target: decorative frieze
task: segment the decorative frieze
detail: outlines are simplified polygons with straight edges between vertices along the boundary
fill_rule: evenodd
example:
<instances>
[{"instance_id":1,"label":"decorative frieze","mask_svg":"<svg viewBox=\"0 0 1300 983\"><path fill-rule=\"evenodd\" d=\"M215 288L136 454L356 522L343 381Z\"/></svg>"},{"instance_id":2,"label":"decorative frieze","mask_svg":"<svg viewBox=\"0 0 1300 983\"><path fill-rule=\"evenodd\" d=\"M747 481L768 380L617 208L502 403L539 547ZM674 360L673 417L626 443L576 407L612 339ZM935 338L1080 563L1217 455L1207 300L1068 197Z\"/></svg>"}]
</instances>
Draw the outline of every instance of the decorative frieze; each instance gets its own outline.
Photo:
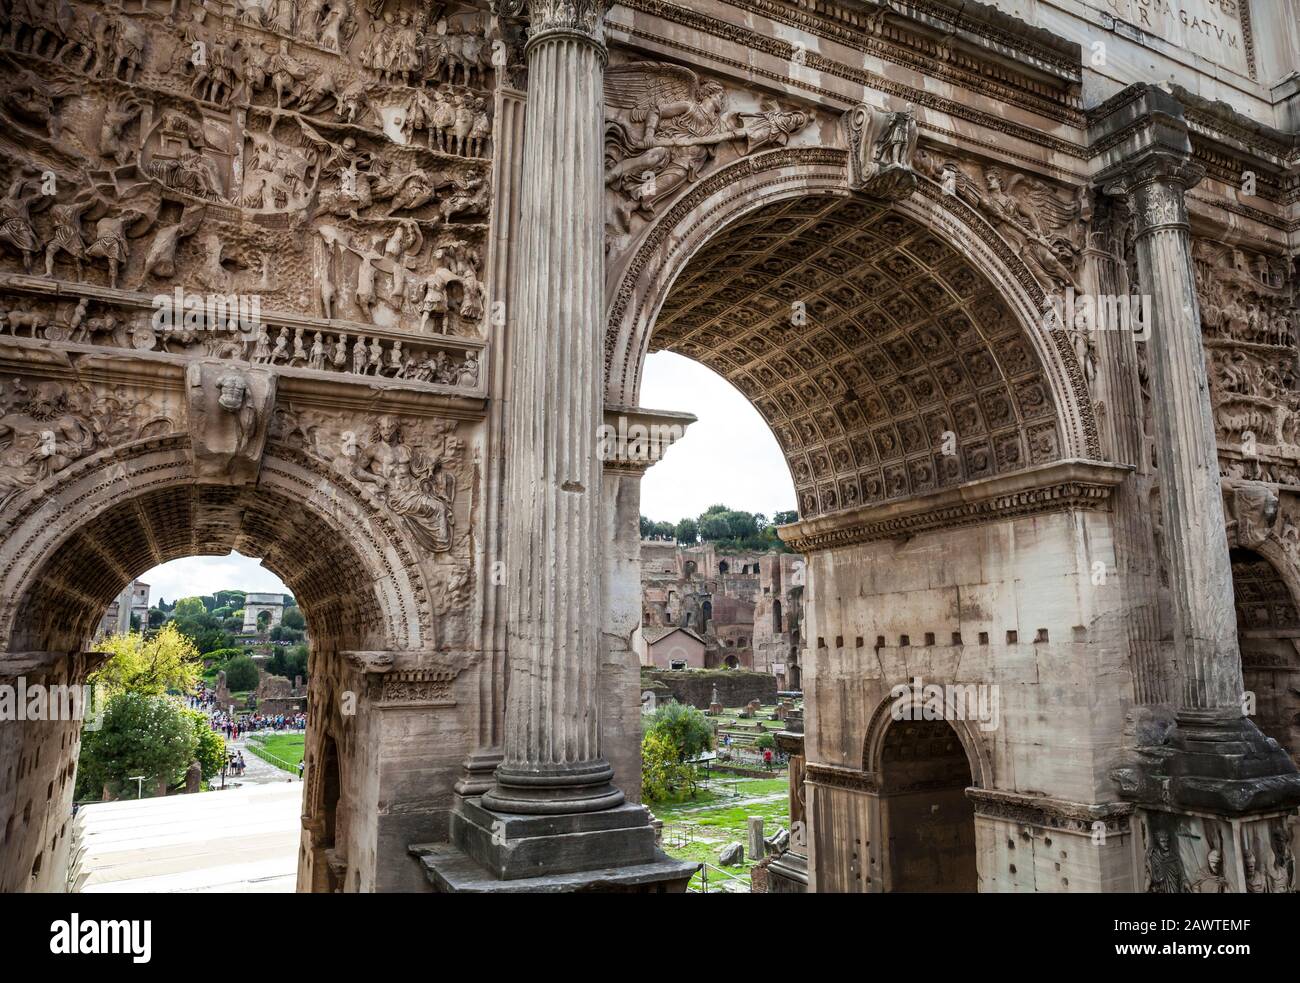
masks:
<instances>
[{"instance_id":1,"label":"decorative frieze","mask_svg":"<svg viewBox=\"0 0 1300 983\"><path fill-rule=\"evenodd\" d=\"M1068 510L1105 510L1112 490L1128 474L1128 468L1091 462L1062 461L1003 477L990 478L897 503L856 509L805 521L781 528L780 535L794 550L805 553L926 532Z\"/></svg>"}]
</instances>

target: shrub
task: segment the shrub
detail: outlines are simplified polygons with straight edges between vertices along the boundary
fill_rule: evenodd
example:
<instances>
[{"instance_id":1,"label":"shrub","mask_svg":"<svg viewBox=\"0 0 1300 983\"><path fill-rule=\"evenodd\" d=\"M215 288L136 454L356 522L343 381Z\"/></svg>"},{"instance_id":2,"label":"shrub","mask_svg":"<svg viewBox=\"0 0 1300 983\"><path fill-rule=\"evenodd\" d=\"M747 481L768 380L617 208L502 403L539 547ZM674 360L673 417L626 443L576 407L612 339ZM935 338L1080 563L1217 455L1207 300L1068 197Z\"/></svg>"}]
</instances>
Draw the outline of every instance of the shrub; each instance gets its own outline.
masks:
<instances>
[{"instance_id":1,"label":"shrub","mask_svg":"<svg viewBox=\"0 0 1300 983\"><path fill-rule=\"evenodd\" d=\"M153 795L161 782L170 786L181 780L196 751L197 737L196 726L178 699L125 691L110 698L100 728L84 730L77 779L77 798L98 797L103 789L119 795L136 794L137 785L129 780L135 776L145 776L140 794Z\"/></svg>"},{"instance_id":2,"label":"shrub","mask_svg":"<svg viewBox=\"0 0 1300 983\"><path fill-rule=\"evenodd\" d=\"M703 712L691 706L673 701L658 707L654 715L654 720L649 733L665 736L676 749L679 762L695 757L713 746L713 729Z\"/></svg>"},{"instance_id":3,"label":"shrub","mask_svg":"<svg viewBox=\"0 0 1300 983\"><path fill-rule=\"evenodd\" d=\"M232 692L250 691L257 687L260 674L252 658L246 655L238 655L228 661L225 667L227 688Z\"/></svg>"},{"instance_id":4,"label":"shrub","mask_svg":"<svg viewBox=\"0 0 1300 983\"><path fill-rule=\"evenodd\" d=\"M677 748L666 734L651 732L642 741L642 796L645 801L665 801L684 788L694 791L693 773L691 766L683 764L678 757Z\"/></svg>"}]
</instances>

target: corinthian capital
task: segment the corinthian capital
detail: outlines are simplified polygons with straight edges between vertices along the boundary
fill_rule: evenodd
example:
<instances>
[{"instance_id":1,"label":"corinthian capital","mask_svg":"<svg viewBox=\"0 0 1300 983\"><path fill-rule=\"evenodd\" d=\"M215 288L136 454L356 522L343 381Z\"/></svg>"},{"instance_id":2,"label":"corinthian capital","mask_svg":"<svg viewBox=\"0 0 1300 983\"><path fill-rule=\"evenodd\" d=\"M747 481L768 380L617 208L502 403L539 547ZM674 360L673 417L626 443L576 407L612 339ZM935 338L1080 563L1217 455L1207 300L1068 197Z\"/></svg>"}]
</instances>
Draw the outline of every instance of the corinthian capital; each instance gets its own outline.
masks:
<instances>
[{"instance_id":1,"label":"corinthian capital","mask_svg":"<svg viewBox=\"0 0 1300 983\"><path fill-rule=\"evenodd\" d=\"M530 42L549 34L560 33L581 36L603 47L603 18L611 0L494 0L493 9L499 16L514 17L527 16L530 23L529 38Z\"/></svg>"},{"instance_id":2,"label":"corinthian capital","mask_svg":"<svg viewBox=\"0 0 1300 983\"><path fill-rule=\"evenodd\" d=\"M1204 168L1184 155L1165 152L1152 152L1134 159L1121 171L1110 178L1105 185L1105 193L1125 196L1135 223L1135 235L1140 235L1166 226L1187 226L1188 220L1185 199L1186 190L1196 185L1204 175Z\"/></svg>"}]
</instances>

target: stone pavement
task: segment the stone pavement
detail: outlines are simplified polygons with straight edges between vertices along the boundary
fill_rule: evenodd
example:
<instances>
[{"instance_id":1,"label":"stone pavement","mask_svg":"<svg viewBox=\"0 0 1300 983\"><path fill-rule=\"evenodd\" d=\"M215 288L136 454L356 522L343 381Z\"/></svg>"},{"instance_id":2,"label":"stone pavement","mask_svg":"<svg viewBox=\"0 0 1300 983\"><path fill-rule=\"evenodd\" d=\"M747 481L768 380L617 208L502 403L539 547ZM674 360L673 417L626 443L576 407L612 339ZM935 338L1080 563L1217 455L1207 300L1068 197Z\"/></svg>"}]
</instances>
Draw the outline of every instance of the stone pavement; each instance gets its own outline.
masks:
<instances>
[{"instance_id":1,"label":"stone pavement","mask_svg":"<svg viewBox=\"0 0 1300 983\"><path fill-rule=\"evenodd\" d=\"M298 782L297 772L288 772L259 757L249 748L246 736L242 736L238 741L227 741L227 745L231 750L242 751L246 765L244 775L239 778L233 779L234 783L248 785L282 783L286 781ZM269 736L277 732L269 730L261 733L265 736ZM228 778L227 787L233 781Z\"/></svg>"},{"instance_id":2,"label":"stone pavement","mask_svg":"<svg viewBox=\"0 0 1300 983\"><path fill-rule=\"evenodd\" d=\"M290 893L294 891L302 805L302 785L296 779L195 794L84 805L78 815L87 849L81 869L91 872L82 890L88 893L137 892L229 892ZM254 760L280 775L285 775L245 751L250 776Z\"/></svg>"}]
</instances>

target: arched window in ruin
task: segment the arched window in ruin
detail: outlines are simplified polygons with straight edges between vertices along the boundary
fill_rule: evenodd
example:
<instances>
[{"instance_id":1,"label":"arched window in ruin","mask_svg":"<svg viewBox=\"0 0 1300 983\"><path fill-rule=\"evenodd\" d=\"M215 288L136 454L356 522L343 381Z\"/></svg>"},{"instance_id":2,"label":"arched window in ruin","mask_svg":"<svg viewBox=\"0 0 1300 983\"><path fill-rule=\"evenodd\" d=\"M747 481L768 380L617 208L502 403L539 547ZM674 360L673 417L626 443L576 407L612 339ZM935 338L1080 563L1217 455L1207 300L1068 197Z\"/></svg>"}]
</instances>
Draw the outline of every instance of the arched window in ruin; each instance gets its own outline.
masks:
<instances>
[{"instance_id":1,"label":"arched window in ruin","mask_svg":"<svg viewBox=\"0 0 1300 983\"><path fill-rule=\"evenodd\" d=\"M773 618L773 631L779 633L783 631L782 622L782 605L778 599L773 602L772 614Z\"/></svg>"}]
</instances>

